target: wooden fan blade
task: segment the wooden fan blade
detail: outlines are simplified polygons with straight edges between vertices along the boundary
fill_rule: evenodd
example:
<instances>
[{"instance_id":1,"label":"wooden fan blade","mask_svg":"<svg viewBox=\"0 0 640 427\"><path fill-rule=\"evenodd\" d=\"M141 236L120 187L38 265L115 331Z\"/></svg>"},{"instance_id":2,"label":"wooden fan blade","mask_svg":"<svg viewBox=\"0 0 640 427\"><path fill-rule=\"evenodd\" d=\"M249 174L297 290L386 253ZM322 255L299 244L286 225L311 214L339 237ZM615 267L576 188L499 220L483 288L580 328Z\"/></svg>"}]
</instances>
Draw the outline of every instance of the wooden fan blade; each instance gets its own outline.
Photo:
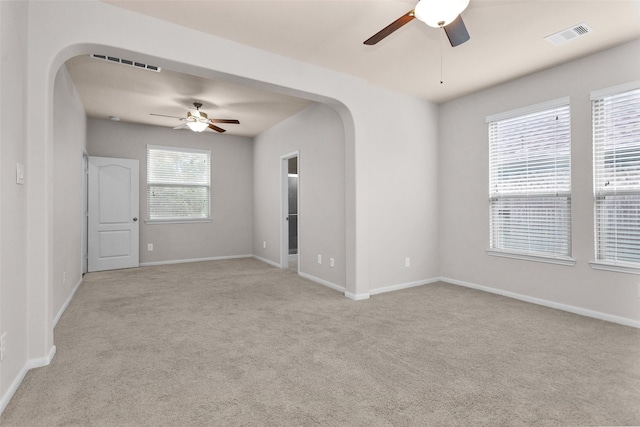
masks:
<instances>
[{"instance_id":1,"label":"wooden fan blade","mask_svg":"<svg viewBox=\"0 0 640 427\"><path fill-rule=\"evenodd\" d=\"M444 27L445 33L446 33L452 47L455 47L471 39L460 14L456 19L446 26Z\"/></svg>"},{"instance_id":2,"label":"wooden fan blade","mask_svg":"<svg viewBox=\"0 0 640 427\"><path fill-rule=\"evenodd\" d=\"M150 113L150 115L164 117L173 118L181 120L184 120L184 118L182 117L173 116L161 114Z\"/></svg>"},{"instance_id":3,"label":"wooden fan blade","mask_svg":"<svg viewBox=\"0 0 640 427\"><path fill-rule=\"evenodd\" d=\"M233 119L216 119L212 118L208 120L212 123L220 123L235 124L239 124L241 123L237 120Z\"/></svg>"},{"instance_id":4,"label":"wooden fan blade","mask_svg":"<svg viewBox=\"0 0 640 427\"><path fill-rule=\"evenodd\" d=\"M226 132L226 130L212 124L209 124L209 128L216 131L220 133Z\"/></svg>"},{"instance_id":5,"label":"wooden fan blade","mask_svg":"<svg viewBox=\"0 0 640 427\"><path fill-rule=\"evenodd\" d=\"M414 19L414 9L405 14L392 23L365 41L364 42L365 45L374 45L394 32L406 24Z\"/></svg>"}]
</instances>

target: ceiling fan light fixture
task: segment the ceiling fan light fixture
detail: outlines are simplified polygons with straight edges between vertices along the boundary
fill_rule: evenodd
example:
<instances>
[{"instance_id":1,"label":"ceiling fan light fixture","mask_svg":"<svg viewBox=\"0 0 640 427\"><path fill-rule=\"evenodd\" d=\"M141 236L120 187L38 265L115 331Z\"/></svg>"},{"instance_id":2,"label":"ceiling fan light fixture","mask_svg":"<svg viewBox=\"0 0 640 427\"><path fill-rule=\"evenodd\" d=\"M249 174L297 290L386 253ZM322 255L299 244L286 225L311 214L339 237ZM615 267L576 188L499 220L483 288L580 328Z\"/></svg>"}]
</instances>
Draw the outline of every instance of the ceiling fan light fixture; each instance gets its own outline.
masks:
<instances>
[{"instance_id":1,"label":"ceiling fan light fixture","mask_svg":"<svg viewBox=\"0 0 640 427\"><path fill-rule=\"evenodd\" d=\"M414 10L414 16L421 21L432 27L438 28L446 26L455 20L460 13L466 9L470 0L420 0Z\"/></svg>"},{"instance_id":2,"label":"ceiling fan light fixture","mask_svg":"<svg viewBox=\"0 0 640 427\"><path fill-rule=\"evenodd\" d=\"M187 121L186 124L192 131L197 132L203 132L208 127L208 123L204 122L196 121Z\"/></svg>"}]
</instances>

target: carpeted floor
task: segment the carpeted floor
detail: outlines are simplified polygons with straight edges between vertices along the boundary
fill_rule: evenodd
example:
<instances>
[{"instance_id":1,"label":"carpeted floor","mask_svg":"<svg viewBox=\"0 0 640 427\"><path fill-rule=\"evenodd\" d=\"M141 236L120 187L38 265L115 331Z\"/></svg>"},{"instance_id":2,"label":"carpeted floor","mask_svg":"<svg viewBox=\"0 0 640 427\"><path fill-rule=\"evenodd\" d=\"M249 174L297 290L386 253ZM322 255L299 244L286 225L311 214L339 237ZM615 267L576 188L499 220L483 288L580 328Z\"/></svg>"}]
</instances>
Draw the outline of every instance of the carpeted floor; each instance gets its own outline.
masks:
<instances>
[{"instance_id":1,"label":"carpeted floor","mask_svg":"<svg viewBox=\"0 0 640 427\"><path fill-rule=\"evenodd\" d=\"M251 259L159 266L89 274L55 330L56 356L50 366L30 371L0 419L1 426L292 426L601 425L640 425L640 330L587 318L457 286L439 283L379 295L357 303L330 289L300 278L291 270L281 270Z\"/></svg>"}]
</instances>

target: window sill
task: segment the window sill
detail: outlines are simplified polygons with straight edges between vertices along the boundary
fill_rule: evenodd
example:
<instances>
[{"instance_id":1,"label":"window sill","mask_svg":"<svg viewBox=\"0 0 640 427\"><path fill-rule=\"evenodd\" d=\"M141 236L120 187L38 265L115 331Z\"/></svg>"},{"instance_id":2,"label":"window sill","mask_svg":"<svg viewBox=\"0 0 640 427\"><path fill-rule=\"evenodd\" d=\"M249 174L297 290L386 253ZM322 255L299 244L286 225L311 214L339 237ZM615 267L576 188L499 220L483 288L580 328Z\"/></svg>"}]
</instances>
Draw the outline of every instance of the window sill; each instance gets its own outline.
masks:
<instances>
[{"instance_id":1,"label":"window sill","mask_svg":"<svg viewBox=\"0 0 640 427\"><path fill-rule=\"evenodd\" d=\"M590 261L589 263L592 268L597 270L601 270L617 272L640 275L640 265L636 264L628 263L620 263L601 261Z\"/></svg>"},{"instance_id":2,"label":"window sill","mask_svg":"<svg viewBox=\"0 0 640 427\"><path fill-rule=\"evenodd\" d=\"M499 251L500 250L487 249L486 253L491 256L495 256L516 259L555 264L559 265L574 266L576 262L575 259L568 257L555 257L535 255L511 252Z\"/></svg>"},{"instance_id":3,"label":"window sill","mask_svg":"<svg viewBox=\"0 0 640 427\"><path fill-rule=\"evenodd\" d=\"M177 219L173 220L169 219L157 220L145 220L145 224L151 225L168 224L181 224L204 223L209 223L213 220L209 218L210 219Z\"/></svg>"}]
</instances>

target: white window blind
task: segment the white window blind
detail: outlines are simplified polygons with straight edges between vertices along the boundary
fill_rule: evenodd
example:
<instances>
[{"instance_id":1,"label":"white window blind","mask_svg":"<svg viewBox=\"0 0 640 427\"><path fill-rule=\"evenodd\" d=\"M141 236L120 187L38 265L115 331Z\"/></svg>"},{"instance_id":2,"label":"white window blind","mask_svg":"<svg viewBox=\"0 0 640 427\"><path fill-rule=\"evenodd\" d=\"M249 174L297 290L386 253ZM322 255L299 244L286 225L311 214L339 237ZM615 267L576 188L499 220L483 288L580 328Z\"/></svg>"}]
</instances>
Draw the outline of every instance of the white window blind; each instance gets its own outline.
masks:
<instances>
[{"instance_id":1,"label":"white window blind","mask_svg":"<svg viewBox=\"0 0 640 427\"><path fill-rule=\"evenodd\" d=\"M640 81L636 89L607 95L600 93L592 94L594 161L594 177L596 260L614 263L631 263L640 264Z\"/></svg>"},{"instance_id":2,"label":"white window blind","mask_svg":"<svg viewBox=\"0 0 640 427\"><path fill-rule=\"evenodd\" d=\"M179 221L206 220L210 219L210 151L184 148L147 145L147 221Z\"/></svg>"},{"instance_id":3,"label":"white window blind","mask_svg":"<svg viewBox=\"0 0 640 427\"><path fill-rule=\"evenodd\" d=\"M500 115L498 119L487 118L489 125L490 177L490 250L545 258L570 259L571 249L571 191L570 168L570 110L567 98L550 103Z\"/></svg>"}]
</instances>

